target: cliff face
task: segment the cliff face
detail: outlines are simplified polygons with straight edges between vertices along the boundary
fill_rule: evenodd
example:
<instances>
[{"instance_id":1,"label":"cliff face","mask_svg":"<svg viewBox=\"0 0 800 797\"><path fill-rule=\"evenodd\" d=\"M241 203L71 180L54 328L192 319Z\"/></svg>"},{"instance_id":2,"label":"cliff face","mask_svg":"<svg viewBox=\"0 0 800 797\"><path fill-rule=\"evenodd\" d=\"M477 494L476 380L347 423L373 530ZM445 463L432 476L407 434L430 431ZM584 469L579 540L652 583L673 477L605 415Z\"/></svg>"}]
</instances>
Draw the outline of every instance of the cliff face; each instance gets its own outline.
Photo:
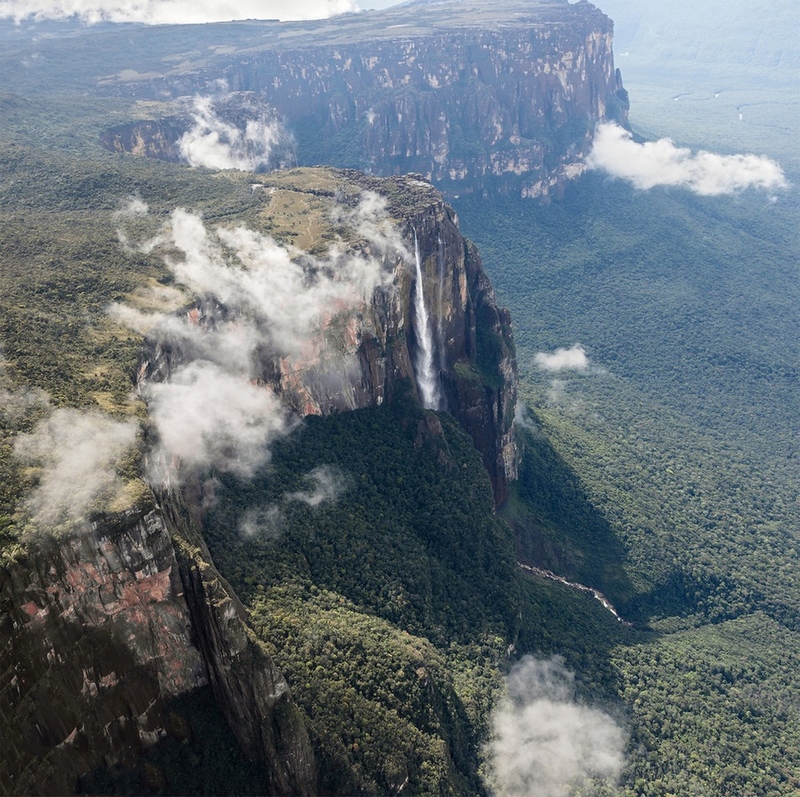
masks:
<instances>
[{"instance_id":1,"label":"cliff face","mask_svg":"<svg viewBox=\"0 0 800 797\"><path fill-rule=\"evenodd\" d=\"M108 528L97 526L90 532L62 541L45 541L29 560L1 573L3 683L0 687L4 722L1 782L13 793L71 793L79 776L107 758L111 762L156 740L163 729L165 700L207 683L201 656L192 641L192 631L170 535L160 517L152 513Z\"/></svg>"},{"instance_id":2,"label":"cliff face","mask_svg":"<svg viewBox=\"0 0 800 797\"><path fill-rule=\"evenodd\" d=\"M391 274L385 285L375 290L370 301L324 319L320 334L308 340L300 353L285 357L261 349L251 375L254 380L269 386L297 416L329 414L391 402L400 381L414 385L421 403L430 408L450 411L472 437L492 481L496 504L506 500L508 482L516 478L517 451L512 432L517 385L510 317L497 307L495 296L475 248L461 236L453 210L445 204L439 192L418 177L372 178L355 172L326 170L298 170L262 178L260 183L269 191L270 207L281 205L283 194L295 197L302 192L310 193L330 211L337 204L336 194L371 191L388 199L387 209L408 249L404 256L394 255L383 266ZM174 343L154 341L140 371L140 385L167 380L178 366L190 360L192 354ZM188 311L194 323L212 329L229 310L207 295ZM421 387L420 352L426 334L431 351L430 376L433 394L427 397ZM428 322L424 330L416 295L421 289ZM416 270L415 243L418 248L420 284ZM316 186L326 183L334 187L321 191ZM357 244L368 251L369 244Z\"/></svg>"},{"instance_id":3,"label":"cliff face","mask_svg":"<svg viewBox=\"0 0 800 797\"><path fill-rule=\"evenodd\" d=\"M247 612L232 589L216 570L201 534L202 519L198 507L203 500L189 489L189 494L164 493L158 498L167 524L176 532L178 541L176 556L186 604L193 623L193 638L205 664L205 673L218 704L242 750L249 759L264 764L267 778L266 792L278 795L312 795L316 793L316 772L314 758L307 732L284 677L258 643L248 625Z\"/></svg>"},{"instance_id":4,"label":"cliff face","mask_svg":"<svg viewBox=\"0 0 800 797\"><path fill-rule=\"evenodd\" d=\"M102 145L113 152L127 152L165 161L262 172L297 166L293 137L286 131L276 110L253 92L238 92L210 98L183 98L174 104L175 114L162 119L118 126L105 131L101 136ZM213 163L207 162L209 150L221 150Z\"/></svg>"},{"instance_id":5,"label":"cliff face","mask_svg":"<svg viewBox=\"0 0 800 797\"><path fill-rule=\"evenodd\" d=\"M203 554L201 542L184 522L178 547L170 531L180 524L156 510L145 515L107 518L69 539L43 540L22 563L0 571L0 706L3 746L0 780L4 794L72 794L80 776L99 766L133 763L141 751L167 734L169 700L211 683L220 705L248 757L265 765L271 794L314 793L314 764L305 732L295 715L286 683L269 660L248 639L243 609Z\"/></svg>"},{"instance_id":6,"label":"cliff face","mask_svg":"<svg viewBox=\"0 0 800 797\"><path fill-rule=\"evenodd\" d=\"M496 187L543 199L560 192L565 182L581 173L595 123L608 117L625 123L628 98L613 62L611 21L590 4L511 2L497 4L476 1L425 4L314 24L313 30L296 25L272 26L271 44L256 42L236 53L143 82L121 83L104 89L133 96L166 99L218 93L221 84L230 92L254 92L276 109L297 139L299 163L354 167L379 175L418 172L450 194ZM109 149L169 155L168 126L151 120L117 127L102 134L101 142Z\"/></svg>"}]
</instances>

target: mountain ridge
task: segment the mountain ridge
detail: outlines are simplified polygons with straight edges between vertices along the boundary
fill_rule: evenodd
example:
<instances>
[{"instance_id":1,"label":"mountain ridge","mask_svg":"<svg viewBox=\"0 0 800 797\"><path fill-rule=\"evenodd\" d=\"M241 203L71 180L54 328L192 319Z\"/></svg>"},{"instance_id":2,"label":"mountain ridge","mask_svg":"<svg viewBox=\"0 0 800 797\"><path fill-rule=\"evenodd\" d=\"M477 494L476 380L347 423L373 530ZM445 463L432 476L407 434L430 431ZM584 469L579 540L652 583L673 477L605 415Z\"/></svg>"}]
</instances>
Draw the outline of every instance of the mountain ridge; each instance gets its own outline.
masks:
<instances>
[{"instance_id":1,"label":"mountain ridge","mask_svg":"<svg viewBox=\"0 0 800 797\"><path fill-rule=\"evenodd\" d=\"M475 0L469 3L423 6L412 23L403 11L392 9L298 27L288 23L269 30L270 43L211 48L214 54L143 76L131 70L103 80L96 90L118 97L164 102L186 97L251 92L273 109L296 140L298 164L349 167L380 175L420 172L448 195L498 189L541 200L561 195L566 183L582 174L595 123L608 119L626 124L628 100L612 56L613 23L591 4L511 3L500 7ZM103 146L113 152L141 151L152 157L173 157L174 140L188 129L185 123L176 131L170 117L123 123L100 133ZM314 44L303 37L314 28Z\"/></svg>"}]
</instances>

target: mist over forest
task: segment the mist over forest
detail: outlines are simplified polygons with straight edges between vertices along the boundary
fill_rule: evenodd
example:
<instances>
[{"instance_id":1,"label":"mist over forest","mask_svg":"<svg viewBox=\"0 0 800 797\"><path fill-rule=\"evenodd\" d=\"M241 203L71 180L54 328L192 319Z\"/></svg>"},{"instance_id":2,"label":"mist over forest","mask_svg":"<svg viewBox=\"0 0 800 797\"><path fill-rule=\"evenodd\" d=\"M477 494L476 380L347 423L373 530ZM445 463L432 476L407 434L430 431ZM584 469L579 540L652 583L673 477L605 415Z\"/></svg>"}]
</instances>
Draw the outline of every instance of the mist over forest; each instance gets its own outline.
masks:
<instances>
[{"instance_id":1,"label":"mist over forest","mask_svg":"<svg viewBox=\"0 0 800 797\"><path fill-rule=\"evenodd\" d=\"M0 549L1 792L9 794L442 794L506 797L794 795L800 786L800 325L799 5L791 0L716 2L411 0L306 0L254 4L0 0Z\"/></svg>"}]
</instances>

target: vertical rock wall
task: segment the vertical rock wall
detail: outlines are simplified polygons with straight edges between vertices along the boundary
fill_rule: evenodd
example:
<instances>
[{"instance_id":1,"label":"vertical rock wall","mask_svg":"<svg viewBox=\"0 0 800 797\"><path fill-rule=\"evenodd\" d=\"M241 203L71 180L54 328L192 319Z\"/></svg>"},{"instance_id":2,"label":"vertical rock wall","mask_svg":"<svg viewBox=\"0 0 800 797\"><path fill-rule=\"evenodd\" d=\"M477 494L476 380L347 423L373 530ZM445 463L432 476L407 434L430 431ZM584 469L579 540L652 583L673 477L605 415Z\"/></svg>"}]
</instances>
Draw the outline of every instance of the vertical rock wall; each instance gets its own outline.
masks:
<instances>
[{"instance_id":1,"label":"vertical rock wall","mask_svg":"<svg viewBox=\"0 0 800 797\"><path fill-rule=\"evenodd\" d=\"M628 102L618 69L613 68L613 23L592 4L513 2L497 3L473 2L427 4L317 23L312 31L288 24L271 28L271 44L255 41L239 54L217 58L191 69L142 82L115 85L115 92L162 99L218 94L222 85L227 92L253 92L277 110L296 138L298 163L356 168L378 175L421 173L447 194L499 189L544 200L561 192L566 182L582 173L595 124L605 118L626 123ZM156 154L160 147L169 158L171 148L158 143L167 128L152 122L138 122L105 131L100 139L110 150Z\"/></svg>"},{"instance_id":2,"label":"vertical rock wall","mask_svg":"<svg viewBox=\"0 0 800 797\"><path fill-rule=\"evenodd\" d=\"M164 733L164 704L170 698L206 684L205 664L193 640L192 624L184 596L171 537L158 513L152 512L142 517L119 518L105 525L96 525L67 539L45 539L31 545L28 559L0 571L0 706L3 754L0 758L0 783L7 794L65 794L73 792L78 776L104 762L113 764L135 754Z\"/></svg>"},{"instance_id":3,"label":"vertical rock wall","mask_svg":"<svg viewBox=\"0 0 800 797\"><path fill-rule=\"evenodd\" d=\"M166 735L169 700L210 684L246 756L264 764L270 794L314 794L315 770L308 739L294 708L286 682L269 659L250 641L243 608L213 567L201 543L186 523L154 510L143 516L110 517L66 539L45 539L31 546L26 560L0 570L0 790L7 794L73 794L79 777L96 767L135 762L142 750ZM172 529L186 535L173 538Z\"/></svg>"}]
</instances>

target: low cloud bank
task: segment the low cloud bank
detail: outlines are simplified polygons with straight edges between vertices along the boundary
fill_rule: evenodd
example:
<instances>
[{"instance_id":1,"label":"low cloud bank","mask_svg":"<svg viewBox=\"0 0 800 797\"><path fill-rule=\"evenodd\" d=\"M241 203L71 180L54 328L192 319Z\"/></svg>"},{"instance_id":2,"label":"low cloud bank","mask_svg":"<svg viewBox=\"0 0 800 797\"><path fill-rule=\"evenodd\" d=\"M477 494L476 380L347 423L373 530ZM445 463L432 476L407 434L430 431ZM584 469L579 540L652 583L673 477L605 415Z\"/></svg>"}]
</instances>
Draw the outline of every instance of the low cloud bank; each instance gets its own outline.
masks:
<instances>
[{"instance_id":1,"label":"low cloud bank","mask_svg":"<svg viewBox=\"0 0 800 797\"><path fill-rule=\"evenodd\" d=\"M120 462L137 442L139 426L135 420L118 421L98 411L70 409L53 409L48 395L41 389L16 387L7 372L5 360L0 352L0 422L12 436L14 458L22 465L31 469L28 474L35 480L35 485L18 508L21 520L28 525L26 531L46 532L68 532L88 521L92 513L114 510L113 504L125 486L125 481L117 472Z\"/></svg>"},{"instance_id":2,"label":"low cloud bank","mask_svg":"<svg viewBox=\"0 0 800 797\"><path fill-rule=\"evenodd\" d=\"M588 369L589 365L589 360L586 354L585 350L581 344L576 344L569 348L558 348L553 353L540 352L536 354L534 360L537 366L543 370L551 372L558 372L567 370L584 371Z\"/></svg>"},{"instance_id":3,"label":"low cloud bank","mask_svg":"<svg viewBox=\"0 0 800 797\"><path fill-rule=\"evenodd\" d=\"M242 171L259 172L295 166L294 140L276 115L249 103L235 108L236 122L224 118L224 111L219 108L231 99L223 93L218 97L194 97L190 111L194 125L176 142L182 155L190 165L216 169L236 169Z\"/></svg>"},{"instance_id":4,"label":"low cloud bank","mask_svg":"<svg viewBox=\"0 0 800 797\"><path fill-rule=\"evenodd\" d=\"M787 181L779 164L770 158L751 154L721 155L701 150L693 154L689 148L677 147L669 137L640 144L635 142L630 132L615 124L601 124L596 130L592 150L586 160L589 168L603 171L616 178L626 180L638 188L646 190L658 186L667 186L684 188L702 196L733 194L750 188L771 191L787 187Z\"/></svg>"},{"instance_id":5,"label":"low cloud bank","mask_svg":"<svg viewBox=\"0 0 800 797\"><path fill-rule=\"evenodd\" d=\"M149 24L193 24L250 19L267 19L298 20L327 18L338 14L357 11L359 6L355 0L234 0L0 0L0 17L21 21L27 19L53 19L78 17L89 23L108 22L137 22Z\"/></svg>"},{"instance_id":6,"label":"low cloud bank","mask_svg":"<svg viewBox=\"0 0 800 797\"><path fill-rule=\"evenodd\" d=\"M493 712L493 737L488 749L489 765L488 786L493 797L568 797L574 794L611 794L623 767L626 734L613 718L601 710L578 703L575 699L574 675L566 669L559 657L542 661L526 656L512 670L508 678L508 695Z\"/></svg>"},{"instance_id":7,"label":"low cloud bank","mask_svg":"<svg viewBox=\"0 0 800 797\"><path fill-rule=\"evenodd\" d=\"M108 311L121 323L147 335L163 351L181 353L166 379L145 382L141 389L158 432L159 446L152 454L149 478L155 484L181 479L183 473L216 469L247 477L269 460L271 442L292 430L297 422L262 378L264 362L278 356L292 375L309 362L346 372L351 365L342 351L327 352L326 328L339 313L347 313L369 302L375 290L392 282L393 267L385 268L386 259L408 258L408 253L379 196L367 193L357 208L338 211L338 218L368 243L369 256L336 242L323 258L283 246L270 237L244 227L208 228L200 216L181 209L174 211L161 234L136 246L142 252L164 247L165 259L186 299L184 313L145 312L126 304L113 305ZM291 498L315 505L335 491L335 478L322 470L313 473L311 489ZM142 207L136 203L129 208L134 221L142 215ZM176 287L170 287L164 303L174 302ZM130 237L121 233L121 240L131 249Z\"/></svg>"},{"instance_id":8,"label":"low cloud bank","mask_svg":"<svg viewBox=\"0 0 800 797\"><path fill-rule=\"evenodd\" d=\"M15 441L14 450L16 457L25 464L40 468L38 485L26 499L26 508L34 525L41 530L68 529L88 519L90 513L106 510L125 484L115 471L122 457L136 443L138 424L134 421L117 421L98 412L58 409L38 424L31 433L19 435Z\"/></svg>"}]
</instances>

